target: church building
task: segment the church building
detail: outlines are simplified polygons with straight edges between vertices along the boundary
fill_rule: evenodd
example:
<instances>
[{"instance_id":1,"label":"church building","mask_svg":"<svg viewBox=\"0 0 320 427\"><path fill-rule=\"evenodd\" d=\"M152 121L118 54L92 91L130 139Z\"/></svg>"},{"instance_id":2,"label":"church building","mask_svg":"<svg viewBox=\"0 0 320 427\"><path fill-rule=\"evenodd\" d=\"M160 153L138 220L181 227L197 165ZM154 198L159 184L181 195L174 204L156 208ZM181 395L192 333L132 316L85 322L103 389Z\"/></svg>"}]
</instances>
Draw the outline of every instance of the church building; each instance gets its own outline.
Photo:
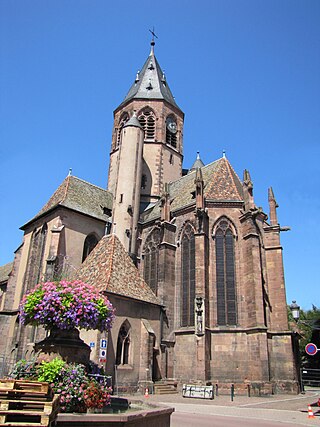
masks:
<instances>
[{"instance_id":1,"label":"church building","mask_svg":"<svg viewBox=\"0 0 320 427\"><path fill-rule=\"evenodd\" d=\"M45 337L42 329L18 324L18 309L21 296L41 281L77 278L93 285L106 294L116 309L116 319L108 337L95 331L81 333L82 338L92 345L91 358L99 363L99 343L104 337L107 341L107 361L104 367L120 388L134 390L140 385L169 380L177 383L218 384L222 387L234 384L240 388L250 384L267 393L296 391L297 379L292 347L292 335L288 327L283 261L280 232L286 230L278 224L276 200L272 188L268 188L268 214L255 205L252 180L248 170L244 170L241 180L225 155L205 166L198 153L191 169L183 169L183 136L184 114L172 94L167 79L156 58L152 40L150 53L123 101L115 110L109 164L108 189L103 189L69 174L42 209L20 228L24 231L23 243L16 251L13 264L0 268L0 333L8 338L0 341L0 356L8 365L22 358L32 357L35 342Z\"/></svg>"}]
</instances>

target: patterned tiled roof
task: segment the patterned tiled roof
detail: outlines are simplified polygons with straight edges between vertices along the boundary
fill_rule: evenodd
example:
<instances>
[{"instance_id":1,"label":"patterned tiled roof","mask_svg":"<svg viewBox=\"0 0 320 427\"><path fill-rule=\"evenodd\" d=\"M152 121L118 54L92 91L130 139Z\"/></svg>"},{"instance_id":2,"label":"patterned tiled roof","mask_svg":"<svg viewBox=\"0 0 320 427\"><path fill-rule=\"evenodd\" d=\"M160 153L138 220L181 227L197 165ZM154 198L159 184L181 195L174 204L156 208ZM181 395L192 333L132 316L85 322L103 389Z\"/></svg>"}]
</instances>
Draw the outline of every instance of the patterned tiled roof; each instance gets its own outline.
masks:
<instances>
[{"instance_id":1,"label":"patterned tiled roof","mask_svg":"<svg viewBox=\"0 0 320 427\"><path fill-rule=\"evenodd\" d=\"M233 201L243 201L242 183L227 159L223 157L201 168L204 184L204 195L207 201L209 200L222 202ZM193 170L178 180L169 184L169 192L171 201L171 212L196 203L194 195L195 189L195 178L196 170ZM160 216L160 202L157 202L153 208L142 214L142 221L148 221L156 218Z\"/></svg>"},{"instance_id":2,"label":"patterned tiled roof","mask_svg":"<svg viewBox=\"0 0 320 427\"><path fill-rule=\"evenodd\" d=\"M112 234L103 237L94 249L90 254L76 273L76 278L84 282L95 286L100 291L105 291L143 301L160 305L160 301L148 285L140 275L138 270L133 263L130 257L116 235Z\"/></svg>"},{"instance_id":3,"label":"patterned tiled roof","mask_svg":"<svg viewBox=\"0 0 320 427\"><path fill-rule=\"evenodd\" d=\"M13 265L13 261L2 266L0 266L0 284L7 281L12 270Z\"/></svg>"},{"instance_id":4,"label":"patterned tiled roof","mask_svg":"<svg viewBox=\"0 0 320 427\"><path fill-rule=\"evenodd\" d=\"M89 183L74 176L68 176L58 188L49 200L38 213L35 217L22 227L22 229L28 224L54 208L59 206L63 206L98 219L105 221L107 220L107 216L104 212L104 208L112 210L112 195L109 191Z\"/></svg>"}]
</instances>

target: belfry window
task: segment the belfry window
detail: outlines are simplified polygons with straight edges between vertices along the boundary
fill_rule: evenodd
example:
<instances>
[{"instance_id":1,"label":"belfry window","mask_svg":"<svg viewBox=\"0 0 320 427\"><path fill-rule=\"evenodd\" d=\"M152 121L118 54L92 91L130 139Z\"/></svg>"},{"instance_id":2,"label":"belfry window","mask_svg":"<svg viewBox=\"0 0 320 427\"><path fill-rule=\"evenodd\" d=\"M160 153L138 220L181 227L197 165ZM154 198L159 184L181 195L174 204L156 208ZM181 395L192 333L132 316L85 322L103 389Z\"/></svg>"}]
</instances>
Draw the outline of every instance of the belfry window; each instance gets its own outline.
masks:
<instances>
[{"instance_id":1,"label":"belfry window","mask_svg":"<svg viewBox=\"0 0 320 427\"><path fill-rule=\"evenodd\" d=\"M235 250L234 246L235 238L229 223L225 220L222 220L216 229L215 238L216 260L216 278L217 300L217 321L218 325L235 325L237 321L236 292L235 273Z\"/></svg>"},{"instance_id":2,"label":"belfry window","mask_svg":"<svg viewBox=\"0 0 320 427\"><path fill-rule=\"evenodd\" d=\"M166 143L170 145L174 148L177 148L177 126L176 119L172 116L171 115L167 117L166 122Z\"/></svg>"},{"instance_id":3,"label":"belfry window","mask_svg":"<svg viewBox=\"0 0 320 427\"><path fill-rule=\"evenodd\" d=\"M116 146L118 147L121 143L121 135L122 129L125 124L129 119L129 117L128 113L124 112L120 118L119 123L117 130L117 137Z\"/></svg>"},{"instance_id":4,"label":"belfry window","mask_svg":"<svg viewBox=\"0 0 320 427\"><path fill-rule=\"evenodd\" d=\"M130 356L130 333L131 327L128 321L126 320L122 325L120 328L118 336L117 344L116 361L116 365L122 365L129 364Z\"/></svg>"},{"instance_id":5,"label":"belfry window","mask_svg":"<svg viewBox=\"0 0 320 427\"><path fill-rule=\"evenodd\" d=\"M145 245L144 250L144 279L148 284L155 294L157 294L158 288L158 272L159 262L158 260L159 256L160 234L160 230L156 229L151 234L148 238Z\"/></svg>"},{"instance_id":6,"label":"belfry window","mask_svg":"<svg viewBox=\"0 0 320 427\"><path fill-rule=\"evenodd\" d=\"M86 238L84 244L83 253L82 262L85 260L94 248L97 245L98 241L97 237L93 234L89 234Z\"/></svg>"},{"instance_id":7,"label":"belfry window","mask_svg":"<svg viewBox=\"0 0 320 427\"><path fill-rule=\"evenodd\" d=\"M185 327L188 326L194 326L194 319L195 315L194 313L195 291L195 239L193 230L190 224L184 230L181 241L181 299L182 303L181 310L181 326Z\"/></svg>"},{"instance_id":8,"label":"belfry window","mask_svg":"<svg viewBox=\"0 0 320 427\"><path fill-rule=\"evenodd\" d=\"M149 140L154 141L155 139L155 118L153 112L149 109L145 109L139 114L138 119L145 133L145 140Z\"/></svg>"}]
</instances>

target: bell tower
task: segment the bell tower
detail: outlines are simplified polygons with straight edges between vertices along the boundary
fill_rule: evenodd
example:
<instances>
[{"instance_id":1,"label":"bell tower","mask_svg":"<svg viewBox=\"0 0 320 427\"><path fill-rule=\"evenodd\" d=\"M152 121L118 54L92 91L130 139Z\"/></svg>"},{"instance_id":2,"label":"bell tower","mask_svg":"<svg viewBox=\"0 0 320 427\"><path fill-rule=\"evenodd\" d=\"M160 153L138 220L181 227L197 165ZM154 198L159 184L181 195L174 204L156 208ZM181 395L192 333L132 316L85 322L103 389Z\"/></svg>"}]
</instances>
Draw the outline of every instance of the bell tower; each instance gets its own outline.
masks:
<instances>
[{"instance_id":1,"label":"bell tower","mask_svg":"<svg viewBox=\"0 0 320 427\"><path fill-rule=\"evenodd\" d=\"M165 183L179 179L182 175L183 145L183 128L184 114L178 106L170 90L165 74L162 70L155 56L154 49L155 43L153 38L151 42L151 51L141 70L137 72L134 81L122 103L114 110L114 120L110 159L108 182L108 188L115 196L117 184L123 172L129 166L122 162L120 156L123 134L122 130L126 123L135 114L144 132L143 142L141 176L136 178L140 180L140 212L144 210L149 204L158 200L163 192Z\"/></svg>"},{"instance_id":2,"label":"bell tower","mask_svg":"<svg viewBox=\"0 0 320 427\"><path fill-rule=\"evenodd\" d=\"M183 130L184 114L175 101L168 84L165 74L162 70L155 56L154 50L155 42L152 38L150 53L141 70L137 72L134 81L122 103L115 109L108 179L108 189L113 195L113 232L117 234L129 253L135 256L135 243L139 214L150 204L160 199L166 183L179 179L182 175L183 147Z\"/></svg>"}]
</instances>

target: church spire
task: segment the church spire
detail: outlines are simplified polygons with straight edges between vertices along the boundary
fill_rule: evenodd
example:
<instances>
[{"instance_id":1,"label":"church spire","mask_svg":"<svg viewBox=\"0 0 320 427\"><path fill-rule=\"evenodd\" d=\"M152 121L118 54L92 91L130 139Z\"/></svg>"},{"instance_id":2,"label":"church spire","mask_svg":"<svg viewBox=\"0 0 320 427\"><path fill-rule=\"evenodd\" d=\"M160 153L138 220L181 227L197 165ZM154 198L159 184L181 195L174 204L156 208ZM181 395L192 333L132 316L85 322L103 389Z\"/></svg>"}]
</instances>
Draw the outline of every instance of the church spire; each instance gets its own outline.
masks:
<instances>
[{"instance_id":1,"label":"church spire","mask_svg":"<svg viewBox=\"0 0 320 427\"><path fill-rule=\"evenodd\" d=\"M152 34L151 49L150 53L141 70L137 72L134 82L130 88L124 100L120 105L120 108L130 101L135 99L144 100L164 100L176 108L180 109L176 103L168 84L165 75L158 62L154 53L154 48L155 44L154 37L157 37L154 32L150 30Z\"/></svg>"}]
</instances>

